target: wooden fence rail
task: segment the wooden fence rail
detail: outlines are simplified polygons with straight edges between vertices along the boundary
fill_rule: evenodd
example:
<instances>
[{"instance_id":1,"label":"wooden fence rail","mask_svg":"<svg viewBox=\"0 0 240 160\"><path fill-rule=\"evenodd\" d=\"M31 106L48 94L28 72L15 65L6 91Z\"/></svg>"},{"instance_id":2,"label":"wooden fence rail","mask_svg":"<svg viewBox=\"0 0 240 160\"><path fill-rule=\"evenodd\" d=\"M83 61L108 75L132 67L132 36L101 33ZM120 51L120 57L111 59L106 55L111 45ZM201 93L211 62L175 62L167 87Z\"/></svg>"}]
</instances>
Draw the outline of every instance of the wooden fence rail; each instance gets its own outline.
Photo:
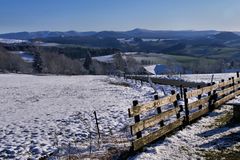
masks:
<instances>
[{"instance_id":1,"label":"wooden fence rail","mask_svg":"<svg viewBox=\"0 0 240 160\"><path fill-rule=\"evenodd\" d=\"M129 110L129 117L134 117L135 123L130 125L131 133L134 137L132 143L132 149L135 151L156 140L179 127L187 125L204 115L230 100L234 98L235 96L240 95L240 82L239 73L237 73L237 78L232 77L226 81L222 80L221 82L217 83L209 84L205 87L198 86L198 89L188 91L185 87L182 96L174 91L171 92L172 95L160 98L156 95L154 96L154 100L149 102L145 104L138 104L138 101L134 101L132 106ZM153 131L152 126L156 129ZM144 133L145 130L149 132ZM151 113L155 111L155 114ZM151 130L148 129L152 128Z\"/></svg>"},{"instance_id":2,"label":"wooden fence rail","mask_svg":"<svg viewBox=\"0 0 240 160\"><path fill-rule=\"evenodd\" d=\"M170 85L180 87L186 87L197 88L197 86L199 86L204 87L208 85L205 83L189 82L181 80L177 80L164 78L158 77L151 77L139 75L125 75L125 78L130 79L138 80L142 82L148 82L150 78L153 83L164 85Z\"/></svg>"}]
</instances>

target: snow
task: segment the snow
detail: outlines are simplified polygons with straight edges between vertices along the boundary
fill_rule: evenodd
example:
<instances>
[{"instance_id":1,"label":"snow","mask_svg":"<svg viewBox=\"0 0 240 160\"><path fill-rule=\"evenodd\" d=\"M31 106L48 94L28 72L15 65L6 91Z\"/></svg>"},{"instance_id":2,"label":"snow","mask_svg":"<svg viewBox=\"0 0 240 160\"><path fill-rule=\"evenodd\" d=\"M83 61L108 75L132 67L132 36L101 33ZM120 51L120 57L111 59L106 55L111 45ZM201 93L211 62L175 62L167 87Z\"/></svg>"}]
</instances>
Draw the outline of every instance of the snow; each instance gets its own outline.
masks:
<instances>
[{"instance_id":1,"label":"snow","mask_svg":"<svg viewBox=\"0 0 240 160\"><path fill-rule=\"evenodd\" d=\"M146 71L149 71L147 72L154 74L152 75L157 75L161 74L166 73L169 71L168 67L166 65L158 64L156 65L152 65L146 66L144 67Z\"/></svg>"},{"instance_id":2,"label":"snow","mask_svg":"<svg viewBox=\"0 0 240 160\"><path fill-rule=\"evenodd\" d=\"M223 78L225 81L229 79L227 78L236 77L236 73L214 73L212 74L191 74L181 75L180 77L184 80L188 81L201 82L210 83L211 81L212 75L214 75L213 80L213 82L220 82Z\"/></svg>"},{"instance_id":3,"label":"snow","mask_svg":"<svg viewBox=\"0 0 240 160\"><path fill-rule=\"evenodd\" d=\"M73 146L77 146L77 152L84 153L89 150L88 145L89 133L92 133L93 138L97 136L96 128L94 118L93 111L97 112L102 140L107 140L111 142L102 145L102 150L112 145L114 140L120 137L127 138L131 138L128 125L132 122L132 118L128 118L128 110L132 105L132 101L136 99L141 103L153 100L154 90L150 85L145 82L143 86L130 80L125 81L121 78L117 78L105 76L40 76L12 74L0 74L0 159L16 159L39 158L49 153L56 152L59 148L64 153L64 147L69 145ZM149 146L145 151L129 159L204 159L203 153L206 151L217 151L224 147L235 150L240 145L238 141L229 137L240 132L240 126L222 126L214 125L219 118L223 117L233 109L228 106L223 106L220 110L216 110L211 113L197 122L177 132L173 135L168 137L164 140ZM210 75L182 75L183 79L194 81L209 81ZM159 97L164 96L163 88L168 95L175 87L156 85ZM226 75L216 74L215 80L220 80L236 74L230 74ZM115 139L107 139L110 137L115 137ZM95 145L92 150L97 150Z\"/></svg>"},{"instance_id":4,"label":"snow","mask_svg":"<svg viewBox=\"0 0 240 160\"><path fill-rule=\"evenodd\" d=\"M11 44L17 43L21 43L30 42L26 40L10 39L6 39L0 38L0 42L2 43Z\"/></svg>"},{"instance_id":5,"label":"snow","mask_svg":"<svg viewBox=\"0 0 240 160\"><path fill-rule=\"evenodd\" d=\"M210 83L212 78L212 75L214 75L213 78L213 82L220 82L223 78L225 81L229 79L227 78L235 77L236 79L236 73L213 73L211 74L184 74L170 75L172 74L164 75L152 75L152 77L158 77L172 79L188 81L195 82L201 82ZM149 71L151 71L151 67L150 66ZM151 75L150 76L151 78Z\"/></svg>"},{"instance_id":6,"label":"snow","mask_svg":"<svg viewBox=\"0 0 240 160\"><path fill-rule=\"evenodd\" d=\"M37 41L33 43L35 46L40 46L53 47L58 46L61 44L55 43L47 43L39 41Z\"/></svg>"},{"instance_id":7,"label":"snow","mask_svg":"<svg viewBox=\"0 0 240 160\"><path fill-rule=\"evenodd\" d=\"M114 59L113 56L115 55L105 55L107 56L102 56L94 57L92 58L100 62L111 63L112 63Z\"/></svg>"},{"instance_id":8,"label":"snow","mask_svg":"<svg viewBox=\"0 0 240 160\"><path fill-rule=\"evenodd\" d=\"M149 38L143 38L142 41L145 42L156 42L160 40L158 39L151 38L153 39Z\"/></svg>"},{"instance_id":9,"label":"snow","mask_svg":"<svg viewBox=\"0 0 240 160\"><path fill-rule=\"evenodd\" d=\"M24 51L12 51L11 53L19 55L25 62L29 62L29 63L33 62L33 58L34 59L32 54Z\"/></svg>"},{"instance_id":10,"label":"snow","mask_svg":"<svg viewBox=\"0 0 240 160\"><path fill-rule=\"evenodd\" d=\"M155 76L156 72L155 74L155 69L156 65L152 65L148 66L143 67L150 73L154 74Z\"/></svg>"},{"instance_id":11,"label":"snow","mask_svg":"<svg viewBox=\"0 0 240 160\"><path fill-rule=\"evenodd\" d=\"M134 38L128 38L130 39L122 38L118 38L117 40L122 43L129 43L134 41Z\"/></svg>"},{"instance_id":12,"label":"snow","mask_svg":"<svg viewBox=\"0 0 240 160\"><path fill-rule=\"evenodd\" d=\"M112 63L114 60L114 55L116 54L111 54L113 55L100 56L94 57L92 58L100 62L108 63ZM124 52L126 53L122 53L120 54L124 57L122 58L126 58L126 55L132 55L138 53L136 52Z\"/></svg>"},{"instance_id":13,"label":"snow","mask_svg":"<svg viewBox=\"0 0 240 160\"><path fill-rule=\"evenodd\" d=\"M125 52L122 54L127 55L135 55L139 53L140 52Z\"/></svg>"},{"instance_id":14,"label":"snow","mask_svg":"<svg viewBox=\"0 0 240 160\"><path fill-rule=\"evenodd\" d=\"M154 90L146 84L141 87L140 84L135 85L130 81L126 82L122 79L110 78L106 76L38 76L28 75L6 74L0 74L0 129L0 159L17 159L38 158L54 151L60 146L67 146L69 143L74 144L74 142L79 141L78 145L86 145L86 140L89 136L89 126L95 126L92 112L96 109L99 120L100 132L104 135L109 135L111 131L113 135L127 134L129 138L128 124L129 126L128 109L132 104L132 100L137 99L140 103L154 99L152 94ZM171 87L166 87L166 93L170 93ZM130 85L129 87L120 84L123 82ZM163 94L160 90L158 95L163 96ZM94 128L92 133L96 134Z\"/></svg>"}]
</instances>

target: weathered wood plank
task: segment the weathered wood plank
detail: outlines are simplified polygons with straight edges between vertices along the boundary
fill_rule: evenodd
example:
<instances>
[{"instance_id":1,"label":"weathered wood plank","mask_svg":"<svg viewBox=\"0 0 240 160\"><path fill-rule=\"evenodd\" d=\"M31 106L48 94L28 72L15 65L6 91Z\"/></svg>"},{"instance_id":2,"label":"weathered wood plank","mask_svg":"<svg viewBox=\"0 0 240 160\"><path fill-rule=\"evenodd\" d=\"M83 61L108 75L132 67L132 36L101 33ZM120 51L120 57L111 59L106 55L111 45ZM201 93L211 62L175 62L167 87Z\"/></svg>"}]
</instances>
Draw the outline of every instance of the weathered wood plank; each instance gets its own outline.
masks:
<instances>
[{"instance_id":1,"label":"weathered wood plank","mask_svg":"<svg viewBox=\"0 0 240 160\"><path fill-rule=\"evenodd\" d=\"M186 93L187 98L195 97L201 94L204 94L209 92L210 91L214 90L218 88L218 85L216 84L211 86L210 86L194 90L190 91Z\"/></svg>"},{"instance_id":2,"label":"weathered wood plank","mask_svg":"<svg viewBox=\"0 0 240 160\"><path fill-rule=\"evenodd\" d=\"M176 120L176 121L165 126L156 131L145 136L134 141L133 142L133 150L135 151L141 148L145 145L150 143L154 141L168 133L172 131L183 124L183 118L179 119Z\"/></svg>"},{"instance_id":3,"label":"weathered wood plank","mask_svg":"<svg viewBox=\"0 0 240 160\"><path fill-rule=\"evenodd\" d=\"M207 107L205 107L205 108L193 113L189 116L189 120L192 121L196 119L209 112L209 108ZM207 106L206 104L205 106Z\"/></svg>"},{"instance_id":4,"label":"weathered wood plank","mask_svg":"<svg viewBox=\"0 0 240 160\"><path fill-rule=\"evenodd\" d=\"M240 86L240 84L235 84L235 85L225 89L218 92L217 93L218 96L220 96L228 94L232 91L239 88Z\"/></svg>"},{"instance_id":5,"label":"weathered wood plank","mask_svg":"<svg viewBox=\"0 0 240 160\"><path fill-rule=\"evenodd\" d=\"M240 95L240 90L239 90L226 96L215 102L214 105L215 108L219 106L224 104L226 102L234 98L236 98L234 97Z\"/></svg>"},{"instance_id":6,"label":"weathered wood plank","mask_svg":"<svg viewBox=\"0 0 240 160\"><path fill-rule=\"evenodd\" d=\"M150 77L153 83L155 83L165 85L170 85L180 87L180 86L187 87L197 87L199 84L202 88L203 87L207 85L204 83L191 82L180 80L169 79L165 78L157 77ZM140 80L148 82L148 77L146 76L139 76L127 75L126 77L128 78Z\"/></svg>"},{"instance_id":7,"label":"weathered wood plank","mask_svg":"<svg viewBox=\"0 0 240 160\"><path fill-rule=\"evenodd\" d=\"M200 83L192 82L182 81L170 79L163 79L155 78L156 77L152 78L152 81L155 83L169 85L171 85L179 87L182 85L184 87L193 87L195 88L199 85L203 87L207 85L204 83Z\"/></svg>"},{"instance_id":8,"label":"weathered wood plank","mask_svg":"<svg viewBox=\"0 0 240 160\"><path fill-rule=\"evenodd\" d=\"M236 83L234 87L236 87L233 89L238 90L240 87L240 82L239 84L237 80Z\"/></svg>"},{"instance_id":9,"label":"weathered wood plank","mask_svg":"<svg viewBox=\"0 0 240 160\"><path fill-rule=\"evenodd\" d=\"M173 108L171 109L166 111L147 119L141 121L132 125L133 126L129 126L131 127L131 131L132 135L136 134L137 132L142 131L142 130L153 126L159 123L167 117L173 116L173 115L177 114L180 109L181 108Z\"/></svg>"},{"instance_id":10,"label":"weathered wood plank","mask_svg":"<svg viewBox=\"0 0 240 160\"><path fill-rule=\"evenodd\" d=\"M215 84L211 86L205 87L198 89L187 92L187 98L195 97L201 94L204 94L209 92L210 91L220 89L222 87L232 84L232 80L228 80L228 81L217 83L219 84ZM235 79L237 80L240 78Z\"/></svg>"},{"instance_id":11,"label":"weathered wood plank","mask_svg":"<svg viewBox=\"0 0 240 160\"><path fill-rule=\"evenodd\" d=\"M208 102L210 98L210 96L206 97L205 97L201 99L194 102L188 104L189 110L196 108L200 105L202 105L206 103L208 103Z\"/></svg>"},{"instance_id":12,"label":"weathered wood plank","mask_svg":"<svg viewBox=\"0 0 240 160\"><path fill-rule=\"evenodd\" d=\"M218 83L218 86L221 87L219 88L224 87L231 84L233 82L230 80L229 80L222 82Z\"/></svg>"},{"instance_id":13,"label":"weathered wood plank","mask_svg":"<svg viewBox=\"0 0 240 160\"><path fill-rule=\"evenodd\" d=\"M208 85L205 83L189 82L185 81L170 79L163 78L159 77L150 77L153 83L156 83L166 85L172 85L180 87L182 85L184 87L197 87L197 85L200 85L200 87L205 87ZM126 78L140 80L148 82L148 76L134 75L126 75ZM223 87L232 83L232 81L230 80L223 82L217 84L218 86L219 87ZM234 80L239 81L240 81L240 78L237 78Z\"/></svg>"},{"instance_id":14,"label":"weathered wood plank","mask_svg":"<svg viewBox=\"0 0 240 160\"><path fill-rule=\"evenodd\" d=\"M218 92L217 93L218 97L222 97L221 96L229 94L232 90L233 92L233 87L228 87L230 88L227 88Z\"/></svg>"},{"instance_id":15,"label":"weathered wood plank","mask_svg":"<svg viewBox=\"0 0 240 160\"><path fill-rule=\"evenodd\" d=\"M210 91L220 89L222 87L226 86L230 84L232 84L232 80L228 80L228 81L218 83L211 86L205 87L198 89L187 92L187 98L195 97L201 94L204 94L209 92ZM237 79L239 79L238 77Z\"/></svg>"},{"instance_id":16,"label":"weathered wood plank","mask_svg":"<svg viewBox=\"0 0 240 160\"><path fill-rule=\"evenodd\" d=\"M142 113L152 109L157 109L155 108L160 107L174 102L175 100L176 102L176 94L168 96L158 99L160 100L158 100L152 101L141 105L133 106L133 107L129 109L129 116L132 117L136 115L138 115Z\"/></svg>"},{"instance_id":17,"label":"weathered wood plank","mask_svg":"<svg viewBox=\"0 0 240 160\"><path fill-rule=\"evenodd\" d=\"M209 112L211 108L207 107L208 103L211 97L211 93L212 91L215 97L215 100L213 101L214 105L211 104L210 106L217 107L221 105L234 98L235 96L240 95L240 90L236 90L240 88L240 83L235 85L234 86L234 82L240 81L240 78L238 78L234 81L231 79L227 81L218 83L211 86L205 87L195 90L189 92L185 89L184 97L185 101L185 107L187 103L187 110L195 108L203 104L204 108L200 110L189 115L186 112L186 116L189 117L189 121L192 121L196 119ZM158 130L143 137L141 137L133 141L133 150L137 150L143 147L143 146L152 142L172 131L179 126L183 125L183 117L167 125L162 127ZM175 115L181 109L177 108L171 109L162 113L141 121L137 122L131 126L131 131L133 135L140 132L145 129L153 126L157 124L161 121L168 117ZM177 98L175 94L171 96L167 96L157 100L149 102L145 104L134 106L129 110L129 115L130 117L138 115L146 111L160 107L165 105L174 103L175 105ZM208 92L208 97L205 97L189 104L188 104L187 100L191 97L195 97ZM216 99L222 95L227 95L217 101ZM216 90L225 88L223 87L229 87L225 89L217 92ZM144 77L145 80L148 81L148 77Z\"/></svg>"}]
</instances>

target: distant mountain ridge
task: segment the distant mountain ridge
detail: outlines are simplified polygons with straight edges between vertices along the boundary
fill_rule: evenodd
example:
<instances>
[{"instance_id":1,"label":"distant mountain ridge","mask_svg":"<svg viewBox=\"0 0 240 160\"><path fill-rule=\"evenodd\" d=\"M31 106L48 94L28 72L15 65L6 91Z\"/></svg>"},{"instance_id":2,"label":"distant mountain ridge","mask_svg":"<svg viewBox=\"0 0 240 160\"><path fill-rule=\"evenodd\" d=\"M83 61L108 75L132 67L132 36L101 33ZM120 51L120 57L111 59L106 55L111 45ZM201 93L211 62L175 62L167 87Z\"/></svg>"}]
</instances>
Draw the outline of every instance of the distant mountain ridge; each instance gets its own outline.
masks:
<instances>
[{"instance_id":1,"label":"distant mountain ridge","mask_svg":"<svg viewBox=\"0 0 240 160\"><path fill-rule=\"evenodd\" d=\"M0 34L0 38L13 39L18 39L27 40L40 38L57 37L65 37L86 36L106 37L117 38L130 38L134 37L143 38L191 38L200 37L217 34L219 31L212 30L200 31L185 30L181 31L161 30L153 30L141 29L137 28L129 31L103 31L97 32L91 31L87 32L67 31L68 32L48 31L28 32L22 32L12 33Z\"/></svg>"},{"instance_id":2,"label":"distant mountain ridge","mask_svg":"<svg viewBox=\"0 0 240 160\"><path fill-rule=\"evenodd\" d=\"M215 35L214 34L214 38L215 38L222 40L226 40L224 41L229 40L235 40L240 39L240 36L232 32L221 32L219 33Z\"/></svg>"},{"instance_id":3,"label":"distant mountain ridge","mask_svg":"<svg viewBox=\"0 0 240 160\"><path fill-rule=\"evenodd\" d=\"M80 36L90 36L96 34L96 32L88 31L90 32L79 32L73 31L61 32L55 31L57 32L45 31L39 31L37 32L20 32L12 33L0 34L0 38L13 39L18 39L27 40L39 38L57 37L63 37Z\"/></svg>"}]
</instances>

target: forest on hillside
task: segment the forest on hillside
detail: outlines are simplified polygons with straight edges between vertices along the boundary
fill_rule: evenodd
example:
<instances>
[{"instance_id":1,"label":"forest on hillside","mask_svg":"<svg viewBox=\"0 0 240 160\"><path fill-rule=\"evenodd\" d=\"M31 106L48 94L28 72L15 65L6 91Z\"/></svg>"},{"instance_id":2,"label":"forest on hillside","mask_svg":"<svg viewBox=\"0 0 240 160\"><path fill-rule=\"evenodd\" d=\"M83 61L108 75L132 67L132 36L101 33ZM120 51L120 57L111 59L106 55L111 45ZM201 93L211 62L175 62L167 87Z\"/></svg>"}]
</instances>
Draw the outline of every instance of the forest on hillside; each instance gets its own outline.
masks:
<instances>
[{"instance_id":1,"label":"forest on hillside","mask_svg":"<svg viewBox=\"0 0 240 160\"><path fill-rule=\"evenodd\" d=\"M114 74L123 72L128 73L138 73L143 72L141 65L134 59L130 57L123 58L122 54L116 49L108 48L100 49L94 48L72 47L38 47L26 44L16 45L5 45L1 44L0 47L0 72L28 73L39 74L55 74L76 75L93 74L97 75L110 74ZM25 61L18 55L10 53L17 50L26 51L32 54L33 58L33 62L31 63ZM109 63L101 62L94 59L91 57L101 56L103 55L113 55L113 62Z\"/></svg>"}]
</instances>

